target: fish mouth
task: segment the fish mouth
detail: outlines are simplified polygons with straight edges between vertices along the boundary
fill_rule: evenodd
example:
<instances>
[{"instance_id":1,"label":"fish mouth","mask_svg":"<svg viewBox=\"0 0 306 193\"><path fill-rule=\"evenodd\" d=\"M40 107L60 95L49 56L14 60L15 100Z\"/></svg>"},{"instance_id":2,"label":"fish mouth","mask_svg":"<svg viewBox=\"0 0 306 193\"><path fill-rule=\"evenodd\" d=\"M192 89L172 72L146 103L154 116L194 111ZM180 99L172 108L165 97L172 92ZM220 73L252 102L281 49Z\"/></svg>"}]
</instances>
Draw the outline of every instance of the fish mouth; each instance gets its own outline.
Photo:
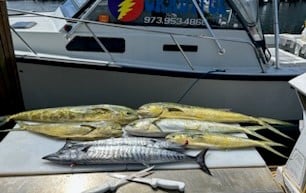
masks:
<instances>
[{"instance_id":1,"label":"fish mouth","mask_svg":"<svg viewBox=\"0 0 306 193\"><path fill-rule=\"evenodd\" d=\"M54 154L50 154L48 155L47 155L43 157L42 158L42 159L50 161L59 161L59 159L60 159L58 155Z\"/></svg>"},{"instance_id":2,"label":"fish mouth","mask_svg":"<svg viewBox=\"0 0 306 193\"><path fill-rule=\"evenodd\" d=\"M146 109L139 109L136 111L139 117L142 118L148 118L157 117L162 113L155 113L151 112Z\"/></svg>"},{"instance_id":3,"label":"fish mouth","mask_svg":"<svg viewBox=\"0 0 306 193\"><path fill-rule=\"evenodd\" d=\"M166 140L170 140L174 138L174 135L170 133L171 134L166 135L165 138Z\"/></svg>"},{"instance_id":4,"label":"fish mouth","mask_svg":"<svg viewBox=\"0 0 306 193\"><path fill-rule=\"evenodd\" d=\"M137 112L137 114L141 117L139 118L144 118L149 117L149 116L148 112L142 109L138 109Z\"/></svg>"}]
</instances>

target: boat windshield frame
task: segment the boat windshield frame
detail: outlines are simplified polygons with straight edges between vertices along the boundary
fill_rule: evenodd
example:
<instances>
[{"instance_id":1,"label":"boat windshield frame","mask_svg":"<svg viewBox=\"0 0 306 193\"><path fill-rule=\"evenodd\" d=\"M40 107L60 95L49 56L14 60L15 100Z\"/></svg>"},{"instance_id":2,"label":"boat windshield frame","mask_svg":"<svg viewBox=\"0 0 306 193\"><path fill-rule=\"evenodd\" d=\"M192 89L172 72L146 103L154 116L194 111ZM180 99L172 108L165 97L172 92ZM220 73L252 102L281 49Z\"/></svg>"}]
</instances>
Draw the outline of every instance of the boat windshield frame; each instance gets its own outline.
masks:
<instances>
[{"instance_id":1,"label":"boat windshield frame","mask_svg":"<svg viewBox=\"0 0 306 193\"><path fill-rule=\"evenodd\" d=\"M259 52L263 54L259 54L261 59L262 59L263 63L267 63L270 59L271 55L266 47L265 40L258 15L259 14L258 9L259 4L258 0L222 0L227 2L229 7L235 12L237 20L240 22L241 26L248 34L251 40L257 49L258 53ZM97 6L99 2L103 1L105 0L66 0L61 7L62 11L65 9L69 8L69 2L75 5L75 9L74 14L71 14L67 17L78 19L87 17L92 10ZM66 3L67 4L67 8L64 8ZM92 5L97 4L94 6ZM65 13L62 14L65 15Z\"/></svg>"},{"instance_id":2,"label":"boat windshield frame","mask_svg":"<svg viewBox=\"0 0 306 193\"><path fill-rule=\"evenodd\" d=\"M266 45L265 38L263 33L259 16L259 4L258 0L227 0L227 1L229 5L236 13L238 18L244 27L255 46L256 48L261 49L262 54L259 54L264 58L263 60L265 64L266 62L270 60L271 56L271 55ZM252 10L254 11L249 11Z\"/></svg>"},{"instance_id":3,"label":"boat windshield frame","mask_svg":"<svg viewBox=\"0 0 306 193\"><path fill-rule=\"evenodd\" d=\"M60 7L60 9L63 15L68 18L79 18L87 8L91 6L96 0L66 0Z\"/></svg>"},{"instance_id":4,"label":"boat windshield frame","mask_svg":"<svg viewBox=\"0 0 306 193\"><path fill-rule=\"evenodd\" d=\"M240 15L243 20L244 23L249 26L253 26L256 25L257 21L259 20L258 11L258 0L228 0L233 6L234 4L235 11Z\"/></svg>"},{"instance_id":5,"label":"boat windshield frame","mask_svg":"<svg viewBox=\"0 0 306 193\"><path fill-rule=\"evenodd\" d=\"M258 9L259 5L257 4L259 4L258 0L246 0L248 1L242 0L227 0L232 9L237 13L238 17L241 21L241 23L242 23L254 42L259 42L264 41L264 38L261 26L260 20L258 15L259 13Z\"/></svg>"}]
</instances>

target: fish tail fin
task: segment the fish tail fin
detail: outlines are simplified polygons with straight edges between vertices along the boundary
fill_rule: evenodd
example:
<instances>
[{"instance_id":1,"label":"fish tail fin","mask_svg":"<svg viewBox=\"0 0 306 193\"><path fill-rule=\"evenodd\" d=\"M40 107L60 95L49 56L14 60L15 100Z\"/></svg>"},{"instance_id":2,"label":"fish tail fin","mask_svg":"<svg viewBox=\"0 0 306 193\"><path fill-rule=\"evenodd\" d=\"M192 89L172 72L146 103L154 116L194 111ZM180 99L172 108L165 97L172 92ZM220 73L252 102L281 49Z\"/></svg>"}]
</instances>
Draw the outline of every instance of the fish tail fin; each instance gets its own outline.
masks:
<instances>
[{"instance_id":1,"label":"fish tail fin","mask_svg":"<svg viewBox=\"0 0 306 193\"><path fill-rule=\"evenodd\" d=\"M1 128L0 133L6 132L9 132L13 130L14 129L2 129Z\"/></svg>"},{"instance_id":2,"label":"fish tail fin","mask_svg":"<svg viewBox=\"0 0 306 193\"><path fill-rule=\"evenodd\" d=\"M205 160L205 156L208 150L209 149L203 149L196 158L196 162L200 165L202 171L203 171L209 175L212 176L212 175L209 169L206 164Z\"/></svg>"},{"instance_id":3,"label":"fish tail fin","mask_svg":"<svg viewBox=\"0 0 306 193\"><path fill-rule=\"evenodd\" d=\"M277 155L286 159L288 159L288 157L277 151L271 147L269 146L285 146L282 144L273 142L265 141L264 142L260 142L260 146L265 149Z\"/></svg>"},{"instance_id":4,"label":"fish tail fin","mask_svg":"<svg viewBox=\"0 0 306 193\"><path fill-rule=\"evenodd\" d=\"M279 120L270 118L260 117L258 119L266 123L274 125L278 125L289 126L293 126L295 125L289 122Z\"/></svg>"},{"instance_id":5,"label":"fish tail fin","mask_svg":"<svg viewBox=\"0 0 306 193\"><path fill-rule=\"evenodd\" d=\"M245 126L245 128L247 128L249 130L254 131L254 132L259 130L266 129L266 126L258 125L260 126L256 125L258 126Z\"/></svg>"},{"instance_id":6,"label":"fish tail fin","mask_svg":"<svg viewBox=\"0 0 306 193\"><path fill-rule=\"evenodd\" d=\"M25 131L23 129L19 128L13 128L11 129L4 129L0 130L0 133L5 132L18 131Z\"/></svg>"},{"instance_id":7,"label":"fish tail fin","mask_svg":"<svg viewBox=\"0 0 306 193\"><path fill-rule=\"evenodd\" d=\"M265 122L259 119L258 118L258 123L263 126L264 126L271 131L275 133L288 139L292 140L294 139L289 136L281 132L277 129Z\"/></svg>"},{"instance_id":8,"label":"fish tail fin","mask_svg":"<svg viewBox=\"0 0 306 193\"><path fill-rule=\"evenodd\" d=\"M263 142L265 145L272 146L276 146L283 147L287 147L283 144L271 141L265 141Z\"/></svg>"},{"instance_id":9,"label":"fish tail fin","mask_svg":"<svg viewBox=\"0 0 306 193\"><path fill-rule=\"evenodd\" d=\"M17 131L24 131L25 129L21 126L17 128L4 129L0 129L0 132L4 132ZM5 117L3 122L1 122L1 119L0 122L0 128L3 124L4 125L8 122L10 121L8 117L7 115L6 118ZM0 119L2 118L3 118L2 116Z\"/></svg>"},{"instance_id":10,"label":"fish tail fin","mask_svg":"<svg viewBox=\"0 0 306 193\"><path fill-rule=\"evenodd\" d=\"M22 121L16 121L17 124L22 128L27 128L25 127L31 125L29 124L28 124Z\"/></svg>"},{"instance_id":11,"label":"fish tail fin","mask_svg":"<svg viewBox=\"0 0 306 193\"><path fill-rule=\"evenodd\" d=\"M10 121L9 116L7 115L3 116L0 116L0 127L4 125L5 124Z\"/></svg>"},{"instance_id":12,"label":"fish tail fin","mask_svg":"<svg viewBox=\"0 0 306 193\"><path fill-rule=\"evenodd\" d=\"M77 146L77 142L75 141L70 140L66 140L66 142L62 148L60 150L68 149L74 146Z\"/></svg>"},{"instance_id":13,"label":"fish tail fin","mask_svg":"<svg viewBox=\"0 0 306 193\"><path fill-rule=\"evenodd\" d=\"M259 139L266 141L271 141L271 140L255 132L255 130L250 130L246 129L245 132L245 133L253 136L258 138ZM258 126L261 127L263 128L263 126Z\"/></svg>"}]
</instances>

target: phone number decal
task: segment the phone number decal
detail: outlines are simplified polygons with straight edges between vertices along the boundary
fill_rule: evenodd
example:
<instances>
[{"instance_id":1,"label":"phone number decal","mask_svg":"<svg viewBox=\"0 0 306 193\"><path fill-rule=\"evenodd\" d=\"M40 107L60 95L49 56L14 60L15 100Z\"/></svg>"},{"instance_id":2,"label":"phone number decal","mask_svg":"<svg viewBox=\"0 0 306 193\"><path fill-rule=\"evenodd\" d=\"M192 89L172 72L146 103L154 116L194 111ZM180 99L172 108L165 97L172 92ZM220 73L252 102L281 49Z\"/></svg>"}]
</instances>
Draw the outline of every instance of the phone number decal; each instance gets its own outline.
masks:
<instances>
[{"instance_id":1,"label":"phone number decal","mask_svg":"<svg viewBox=\"0 0 306 193\"><path fill-rule=\"evenodd\" d=\"M200 26L205 25L203 20L198 18L185 18L169 17L164 17L166 18L161 17L157 17L147 16L148 17L144 17L144 23L149 24L156 24L173 25L193 25Z\"/></svg>"}]
</instances>

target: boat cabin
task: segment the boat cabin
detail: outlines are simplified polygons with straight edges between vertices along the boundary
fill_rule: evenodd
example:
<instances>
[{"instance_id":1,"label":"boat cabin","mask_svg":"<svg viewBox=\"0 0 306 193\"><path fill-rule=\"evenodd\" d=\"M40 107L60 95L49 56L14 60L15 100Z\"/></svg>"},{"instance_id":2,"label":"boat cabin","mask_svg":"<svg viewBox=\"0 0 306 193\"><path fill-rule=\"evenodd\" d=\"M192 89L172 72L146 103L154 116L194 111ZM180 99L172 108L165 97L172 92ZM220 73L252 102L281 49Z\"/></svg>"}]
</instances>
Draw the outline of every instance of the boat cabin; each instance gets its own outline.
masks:
<instances>
[{"instance_id":1,"label":"boat cabin","mask_svg":"<svg viewBox=\"0 0 306 193\"><path fill-rule=\"evenodd\" d=\"M22 13L9 16L24 102L27 109L73 105L108 103L137 107L145 103L163 101L217 108L224 108L255 116L262 116L288 120L297 120L301 115L301 110L293 89L288 85L288 80L306 71L306 60L290 53L280 50L281 67L275 64L273 54L267 47L258 16L258 0L97 0L67 0L53 12L29 12L10 9Z\"/></svg>"},{"instance_id":2,"label":"boat cabin","mask_svg":"<svg viewBox=\"0 0 306 193\"><path fill-rule=\"evenodd\" d=\"M246 1L238 0L118 0L107 1L103 0L66 0L55 12L19 17L11 16L10 21L16 33L13 33L15 51L30 52L37 54L45 54L49 57L63 57L70 60L89 61L102 64L112 64L123 66L181 71L208 72L216 70L234 72L240 72L242 67L250 67L256 72L264 72L270 58L269 52L265 46L265 42L258 17L257 0ZM19 24L27 24L23 26Z\"/></svg>"}]
</instances>

